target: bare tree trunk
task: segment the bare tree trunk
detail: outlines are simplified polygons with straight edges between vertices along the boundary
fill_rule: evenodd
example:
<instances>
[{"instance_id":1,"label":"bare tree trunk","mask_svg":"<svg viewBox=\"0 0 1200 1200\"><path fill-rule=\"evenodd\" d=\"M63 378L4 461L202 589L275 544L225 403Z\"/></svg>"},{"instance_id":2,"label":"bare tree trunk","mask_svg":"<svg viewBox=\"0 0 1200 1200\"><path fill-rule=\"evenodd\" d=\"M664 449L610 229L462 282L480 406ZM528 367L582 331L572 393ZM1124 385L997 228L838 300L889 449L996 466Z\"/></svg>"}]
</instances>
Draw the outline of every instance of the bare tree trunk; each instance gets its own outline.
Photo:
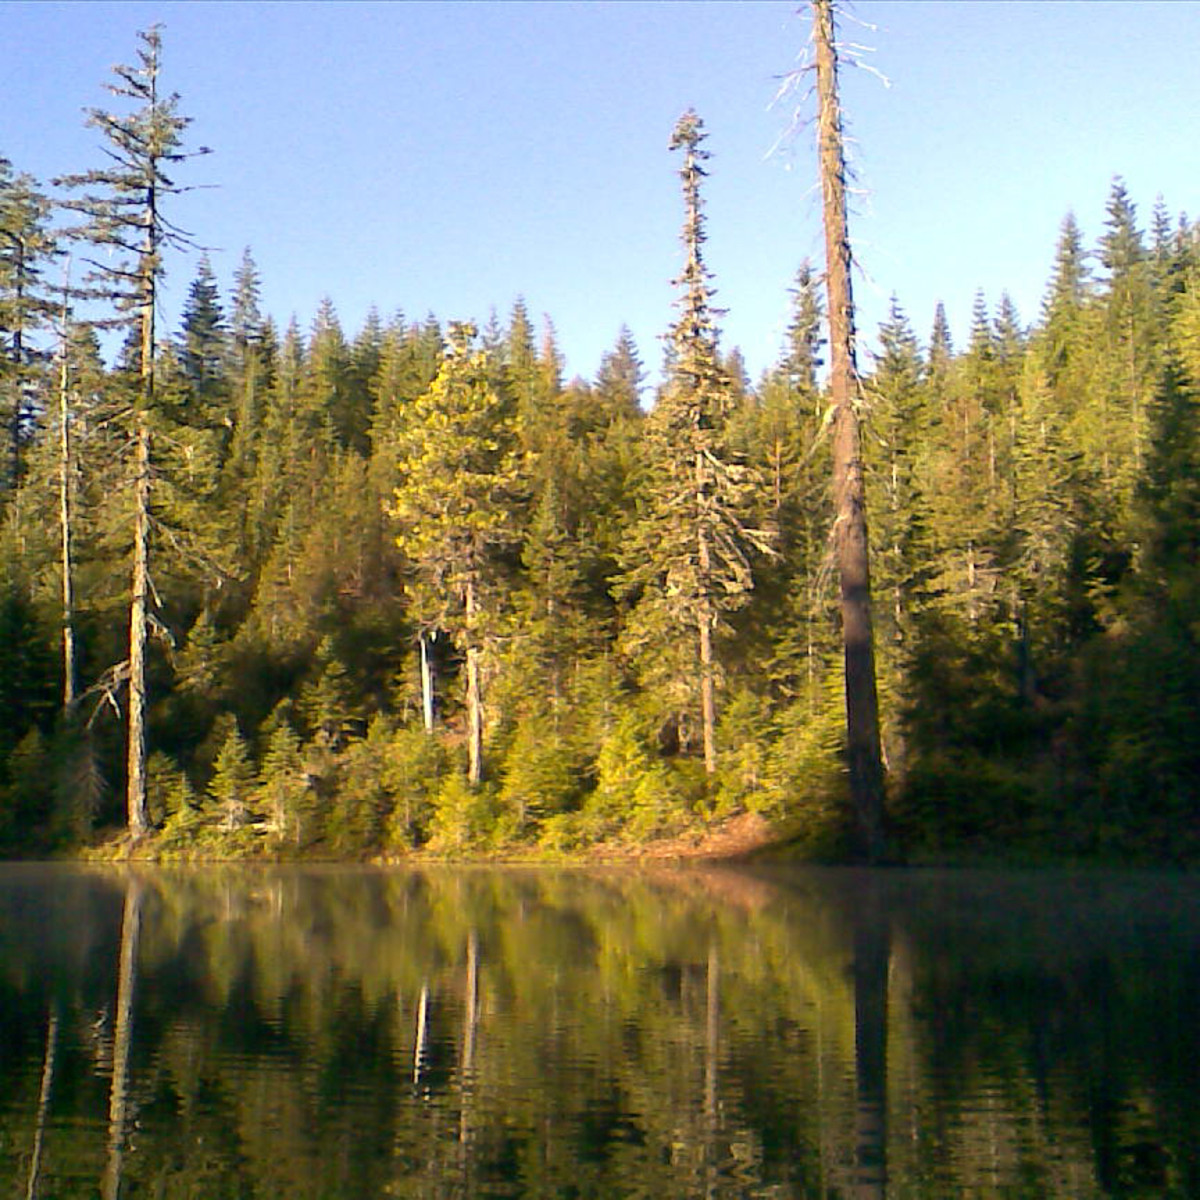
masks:
<instances>
[{"instance_id":1,"label":"bare tree trunk","mask_svg":"<svg viewBox=\"0 0 1200 1200\"><path fill-rule=\"evenodd\" d=\"M140 259L141 315L140 379L141 391L138 410L135 489L135 530L130 622L127 805L129 834L136 840L144 836L148 830L145 771L147 746L145 725L146 689L145 657L147 638L147 607L150 587L149 574L150 491L151 486L149 413L155 397L154 356L156 281L156 256L157 190L152 186L149 196L145 246Z\"/></svg>"},{"instance_id":2,"label":"bare tree trunk","mask_svg":"<svg viewBox=\"0 0 1200 1200\"><path fill-rule=\"evenodd\" d=\"M69 314L67 298L68 280L64 277L59 382L59 412L60 428L59 451L59 507L62 583L62 645L64 678L63 685L63 708L69 713L75 704L76 679L72 545L72 515L71 502L72 452L70 433L69 370L68 342ZM69 259L64 275L69 274Z\"/></svg>"},{"instance_id":3,"label":"bare tree trunk","mask_svg":"<svg viewBox=\"0 0 1200 1200\"><path fill-rule=\"evenodd\" d=\"M850 273L851 257L846 218L845 171L832 0L813 0L819 111L819 144L826 250L826 279L828 291L831 363L831 396L834 414L833 452L834 546L839 575L844 646L848 768L855 823L856 854L870 863L883 857L883 775L874 659L865 496L857 405L858 379L855 358L854 312Z\"/></svg>"},{"instance_id":4,"label":"bare tree trunk","mask_svg":"<svg viewBox=\"0 0 1200 1200\"><path fill-rule=\"evenodd\" d=\"M419 635L420 668L423 722L426 733L432 734L434 729L433 669L429 651L429 637L422 631Z\"/></svg>"},{"instance_id":5,"label":"bare tree trunk","mask_svg":"<svg viewBox=\"0 0 1200 1200\"><path fill-rule=\"evenodd\" d=\"M145 657L147 638L147 608L149 588L149 503L150 481L150 434L146 414L142 413L139 418L137 437L135 494L135 535L130 617L127 807L129 833L136 839L143 837L148 829L145 770L146 762L146 743L145 720L146 698Z\"/></svg>"},{"instance_id":6,"label":"bare tree trunk","mask_svg":"<svg viewBox=\"0 0 1200 1200\"><path fill-rule=\"evenodd\" d=\"M473 787L483 781L483 714L480 651L476 641L476 627L477 601L475 583L471 581L467 585L465 599L466 626L468 643L466 653L468 725L468 781Z\"/></svg>"}]
</instances>

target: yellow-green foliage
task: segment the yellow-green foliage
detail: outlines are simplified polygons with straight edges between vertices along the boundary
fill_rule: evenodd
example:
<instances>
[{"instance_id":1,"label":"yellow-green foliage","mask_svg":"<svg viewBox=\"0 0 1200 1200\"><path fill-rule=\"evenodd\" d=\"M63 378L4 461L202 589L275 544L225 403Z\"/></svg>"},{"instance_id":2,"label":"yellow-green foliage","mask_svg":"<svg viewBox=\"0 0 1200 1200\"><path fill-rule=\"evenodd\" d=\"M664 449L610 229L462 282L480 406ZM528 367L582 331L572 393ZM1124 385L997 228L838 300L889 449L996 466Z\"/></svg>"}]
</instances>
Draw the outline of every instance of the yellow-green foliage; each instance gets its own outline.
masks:
<instances>
[{"instance_id":1,"label":"yellow-green foliage","mask_svg":"<svg viewBox=\"0 0 1200 1200\"><path fill-rule=\"evenodd\" d=\"M420 726L397 729L391 735L384 761L382 782L392 799L392 808L384 829L384 848L399 850L413 849L426 840L435 800L443 777L448 769L446 752L440 740L428 734Z\"/></svg>"},{"instance_id":2,"label":"yellow-green foliage","mask_svg":"<svg viewBox=\"0 0 1200 1200\"><path fill-rule=\"evenodd\" d=\"M601 746L597 760L597 788L585 803L586 825L594 838L605 837L622 830L638 840L682 827L690 817L683 788L667 764L650 749L643 723L635 712L629 711L621 715Z\"/></svg>"},{"instance_id":3,"label":"yellow-green foliage","mask_svg":"<svg viewBox=\"0 0 1200 1200\"><path fill-rule=\"evenodd\" d=\"M556 727L552 719L543 713L530 713L520 720L506 757L498 796L501 838L523 839L535 832L543 820L570 807L579 791L580 773L571 746Z\"/></svg>"},{"instance_id":4,"label":"yellow-green foliage","mask_svg":"<svg viewBox=\"0 0 1200 1200\"><path fill-rule=\"evenodd\" d=\"M495 820L493 793L486 786L474 788L468 783L465 774L455 770L445 776L436 794L428 846L431 851L453 855L486 848L491 839Z\"/></svg>"}]
</instances>

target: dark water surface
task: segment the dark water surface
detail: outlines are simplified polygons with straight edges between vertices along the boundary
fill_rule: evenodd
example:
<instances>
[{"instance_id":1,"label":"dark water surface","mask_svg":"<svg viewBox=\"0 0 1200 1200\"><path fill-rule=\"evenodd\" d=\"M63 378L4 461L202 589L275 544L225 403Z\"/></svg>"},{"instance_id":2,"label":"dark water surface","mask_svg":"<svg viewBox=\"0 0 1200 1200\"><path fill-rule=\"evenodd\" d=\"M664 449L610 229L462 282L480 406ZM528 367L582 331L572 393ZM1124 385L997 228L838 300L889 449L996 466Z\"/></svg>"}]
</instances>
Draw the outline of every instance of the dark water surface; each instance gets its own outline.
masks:
<instances>
[{"instance_id":1,"label":"dark water surface","mask_svg":"<svg viewBox=\"0 0 1200 1200\"><path fill-rule=\"evenodd\" d=\"M505 1196L608 1197L1200 1197L1200 882L1180 876L837 871L425 869L111 870L0 865L0 1197L291 1198Z\"/></svg>"}]
</instances>

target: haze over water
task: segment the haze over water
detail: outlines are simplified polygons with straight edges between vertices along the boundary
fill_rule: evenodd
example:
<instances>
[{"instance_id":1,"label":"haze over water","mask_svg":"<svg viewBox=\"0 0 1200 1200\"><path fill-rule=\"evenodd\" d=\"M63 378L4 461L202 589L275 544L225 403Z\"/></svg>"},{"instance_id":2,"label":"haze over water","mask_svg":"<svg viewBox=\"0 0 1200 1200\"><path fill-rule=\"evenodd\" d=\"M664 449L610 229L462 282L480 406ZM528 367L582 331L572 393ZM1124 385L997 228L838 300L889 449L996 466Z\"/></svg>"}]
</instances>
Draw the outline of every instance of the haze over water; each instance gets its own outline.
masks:
<instances>
[{"instance_id":1,"label":"haze over water","mask_svg":"<svg viewBox=\"0 0 1200 1200\"><path fill-rule=\"evenodd\" d=\"M264 868L124 871L23 865L0 867L0 1172L9 1194L30 1197L723 1196L1193 1196L1199 1194L1200 884L1181 875L828 871Z\"/></svg>"}]
</instances>

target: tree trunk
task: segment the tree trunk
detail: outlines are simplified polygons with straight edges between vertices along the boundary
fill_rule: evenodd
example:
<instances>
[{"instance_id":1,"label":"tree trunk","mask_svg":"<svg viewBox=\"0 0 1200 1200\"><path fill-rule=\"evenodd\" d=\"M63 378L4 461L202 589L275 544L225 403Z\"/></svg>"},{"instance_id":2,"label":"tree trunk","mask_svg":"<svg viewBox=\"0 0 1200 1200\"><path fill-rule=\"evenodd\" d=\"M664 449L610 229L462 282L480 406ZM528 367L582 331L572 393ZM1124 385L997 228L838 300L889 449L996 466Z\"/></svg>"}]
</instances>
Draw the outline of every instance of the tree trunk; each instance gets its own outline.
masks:
<instances>
[{"instance_id":1,"label":"tree trunk","mask_svg":"<svg viewBox=\"0 0 1200 1200\"><path fill-rule=\"evenodd\" d=\"M701 714L703 749L706 774L710 779L715 775L717 764L715 737L716 711L714 669L713 636L714 617L711 596L712 585L711 556L707 530L701 520L697 533L697 553L701 594L698 615ZM696 455L695 471L696 495L698 506L704 502L705 467L702 453L698 451Z\"/></svg>"},{"instance_id":2,"label":"tree trunk","mask_svg":"<svg viewBox=\"0 0 1200 1200\"><path fill-rule=\"evenodd\" d=\"M150 494L151 483L149 414L155 397L154 349L156 286L155 228L157 223L157 189L151 186L147 203L148 219L145 244L139 264L141 296L140 394L137 427L134 551L130 619L128 751L127 768L127 816L129 833L136 840L148 832L146 788L146 682L145 657L147 638L147 610L150 587L149 572Z\"/></svg>"},{"instance_id":3,"label":"tree trunk","mask_svg":"<svg viewBox=\"0 0 1200 1200\"><path fill-rule=\"evenodd\" d=\"M466 653L468 728L468 781L473 786L480 784L483 778L483 715L480 650L476 640L476 623L477 607L476 586L473 580L466 585L465 606L467 645Z\"/></svg>"},{"instance_id":4,"label":"tree trunk","mask_svg":"<svg viewBox=\"0 0 1200 1200\"><path fill-rule=\"evenodd\" d=\"M124 904L118 977L112 1071L110 1090L107 1159L102 1188L103 1200L117 1200L120 1194L125 1146L130 1123L130 1063L133 1035L134 1001L137 983L137 964L141 917L141 883L134 877L127 882Z\"/></svg>"},{"instance_id":5,"label":"tree trunk","mask_svg":"<svg viewBox=\"0 0 1200 1200\"><path fill-rule=\"evenodd\" d=\"M887 1132L888 987L891 957L891 934L877 880L867 880L856 916L854 936L855 1056L856 1093L855 1122L855 1179L847 1194L859 1200L883 1200L888 1191Z\"/></svg>"},{"instance_id":6,"label":"tree trunk","mask_svg":"<svg viewBox=\"0 0 1200 1200\"><path fill-rule=\"evenodd\" d=\"M35 1200L38 1195L46 1125L50 1099L55 1075L58 1024L57 1015L52 1003L47 1020L46 1043L36 1119L34 1140L27 1177L26 1200Z\"/></svg>"},{"instance_id":7,"label":"tree trunk","mask_svg":"<svg viewBox=\"0 0 1200 1200\"><path fill-rule=\"evenodd\" d=\"M817 66L819 145L825 236L831 360L831 395L834 417L833 449L834 549L839 574L844 647L848 766L857 855L871 863L883 856L883 778L874 659L865 494L857 404L858 380L855 359L854 311L850 273L851 255L846 222L845 170L832 0L812 0Z\"/></svg>"},{"instance_id":8,"label":"tree trunk","mask_svg":"<svg viewBox=\"0 0 1200 1200\"><path fill-rule=\"evenodd\" d=\"M23 411L24 351L23 341L24 303L24 290L26 274L26 247L24 239L10 232L4 231L16 247L14 303L16 328L12 332L13 396L9 435L11 464L10 469L10 487L14 492L20 483L21 469L21 428Z\"/></svg>"},{"instance_id":9,"label":"tree trunk","mask_svg":"<svg viewBox=\"0 0 1200 1200\"><path fill-rule=\"evenodd\" d=\"M426 733L433 734L434 725L433 670L429 652L429 637L422 631L419 635L420 668L423 722Z\"/></svg>"},{"instance_id":10,"label":"tree trunk","mask_svg":"<svg viewBox=\"0 0 1200 1200\"><path fill-rule=\"evenodd\" d=\"M706 775L711 779L715 775L717 767L717 756L715 735L716 715L712 623L709 612L703 611L699 624L700 679L701 691L702 740Z\"/></svg>"},{"instance_id":11,"label":"tree trunk","mask_svg":"<svg viewBox=\"0 0 1200 1200\"><path fill-rule=\"evenodd\" d=\"M420 994L417 1011L413 1063L413 1084L414 1088L420 1084L422 1072L427 1062L429 988L427 982L423 982Z\"/></svg>"},{"instance_id":12,"label":"tree trunk","mask_svg":"<svg viewBox=\"0 0 1200 1200\"><path fill-rule=\"evenodd\" d=\"M59 378L59 410L60 428L59 451L59 509L62 581L62 645L64 678L63 685L63 708L69 713L74 706L76 670L75 659L71 489L72 455L70 429L68 334L68 312L65 285L62 317L60 373Z\"/></svg>"},{"instance_id":13,"label":"tree trunk","mask_svg":"<svg viewBox=\"0 0 1200 1200\"><path fill-rule=\"evenodd\" d=\"M138 418L135 493L135 534L130 616L127 790L127 815L129 832L135 839L144 836L148 828L145 773L146 757L145 711L146 707L145 657L147 638L147 610L149 587L149 537L150 433L145 413Z\"/></svg>"}]
</instances>

